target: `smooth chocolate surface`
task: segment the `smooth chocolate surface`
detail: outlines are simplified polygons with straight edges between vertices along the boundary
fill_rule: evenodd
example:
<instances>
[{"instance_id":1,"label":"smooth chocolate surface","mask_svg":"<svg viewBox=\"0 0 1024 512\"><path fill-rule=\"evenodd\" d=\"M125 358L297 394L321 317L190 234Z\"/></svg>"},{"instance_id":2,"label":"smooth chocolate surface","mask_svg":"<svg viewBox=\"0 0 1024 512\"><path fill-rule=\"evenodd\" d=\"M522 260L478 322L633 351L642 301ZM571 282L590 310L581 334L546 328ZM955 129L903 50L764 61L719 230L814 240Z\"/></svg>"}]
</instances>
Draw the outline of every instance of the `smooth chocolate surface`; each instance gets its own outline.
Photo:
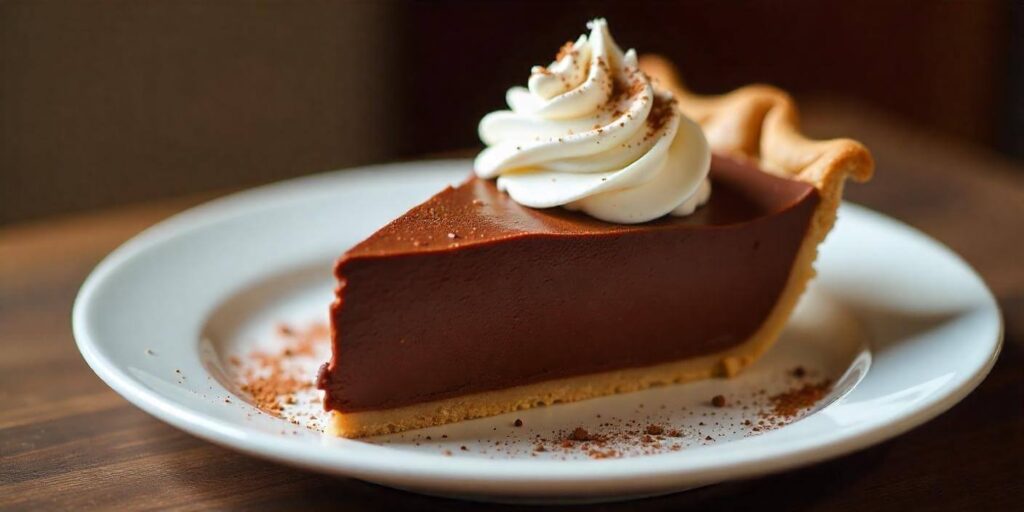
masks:
<instances>
[{"instance_id":1,"label":"smooth chocolate surface","mask_svg":"<svg viewBox=\"0 0 1024 512\"><path fill-rule=\"evenodd\" d=\"M472 178L457 187L448 188L406 213L346 253L337 263L338 297L331 309L334 357L321 373L319 386L326 391L325 408L349 412L384 409L548 380L631 367L647 366L720 351L741 343L761 325L783 289L819 198L817 190L805 183L772 176L746 163L715 155L711 173L713 188L710 202L688 217L668 217L640 225L611 224L559 208L543 210L522 207L495 188L493 182Z\"/></svg>"}]
</instances>

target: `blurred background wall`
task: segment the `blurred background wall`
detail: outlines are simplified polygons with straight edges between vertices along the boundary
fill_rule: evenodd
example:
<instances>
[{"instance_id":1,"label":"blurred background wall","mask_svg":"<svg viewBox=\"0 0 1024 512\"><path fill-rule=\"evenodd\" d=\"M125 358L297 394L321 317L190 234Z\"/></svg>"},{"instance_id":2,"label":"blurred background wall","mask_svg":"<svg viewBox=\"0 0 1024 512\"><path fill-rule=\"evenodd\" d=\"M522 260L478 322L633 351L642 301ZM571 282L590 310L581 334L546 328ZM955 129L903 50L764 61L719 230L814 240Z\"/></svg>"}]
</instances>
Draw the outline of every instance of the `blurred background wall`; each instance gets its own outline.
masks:
<instances>
[{"instance_id":1,"label":"blurred background wall","mask_svg":"<svg viewBox=\"0 0 1024 512\"><path fill-rule=\"evenodd\" d=\"M208 190L226 190L343 167L478 146L476 124L482 114L500 107L507 86L525 83L531 64L546 64L562 43L584 32L587 19L605 15L621 45L667 55L681 67L690 86L700 92L722 92L750 82L770 82L801 96L848 98L1017 157L1024 155L1024 3L1011 0L930 1L800 1L460 2L247 1L97 0L90 1L0 0L0 223Z\"/></svg>"}]
</instances>

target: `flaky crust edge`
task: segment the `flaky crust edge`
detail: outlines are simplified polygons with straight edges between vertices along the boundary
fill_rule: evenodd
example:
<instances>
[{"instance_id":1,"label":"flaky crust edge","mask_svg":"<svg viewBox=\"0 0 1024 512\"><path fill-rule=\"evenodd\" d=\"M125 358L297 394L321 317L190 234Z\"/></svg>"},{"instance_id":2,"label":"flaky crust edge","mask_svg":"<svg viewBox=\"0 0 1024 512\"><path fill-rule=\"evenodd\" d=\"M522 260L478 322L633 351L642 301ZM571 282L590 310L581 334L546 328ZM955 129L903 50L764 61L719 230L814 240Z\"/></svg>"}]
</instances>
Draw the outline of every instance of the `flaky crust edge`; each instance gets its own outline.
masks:
<instances>
[{"instance_id":1,"label":"flaky crust edge","mask_svg":"<svg viewBox=\"0 0 1024 512\"><path fill-rule=\"evenodd\" d=\"M684 114L701 124L712 149L717 152L754 160L760 168L777 175L811 184L817 188L824 202L833 213L828 226L834 221L834 214L841 197L843 184L847 178L864 183L874 174L874 161L869 151L859 142L845 138L822 140L811 140L800 132L797 108L792 98L782 90L766 85L749 85L723 95L705 96L694 94L686 88L672 64L658 55L648 55L641 58L640 67L657 85L672 92Z\"/></svg>"}]
</instances>

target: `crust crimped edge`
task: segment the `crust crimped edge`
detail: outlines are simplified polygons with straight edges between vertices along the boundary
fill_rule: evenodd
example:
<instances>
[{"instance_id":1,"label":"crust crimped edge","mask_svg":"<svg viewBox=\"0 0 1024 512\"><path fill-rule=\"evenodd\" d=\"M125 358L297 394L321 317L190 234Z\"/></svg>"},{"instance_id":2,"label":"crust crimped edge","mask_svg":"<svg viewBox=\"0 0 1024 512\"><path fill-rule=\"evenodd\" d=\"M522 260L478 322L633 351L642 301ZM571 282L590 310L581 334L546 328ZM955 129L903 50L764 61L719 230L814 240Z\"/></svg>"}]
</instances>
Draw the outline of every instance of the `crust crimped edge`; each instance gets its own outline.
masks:
<instances>
[{"instance_id":1,"label":"crust crimped edge","mask_svg":"<svg viewBox=\"0 0 1024 512\"><path fill-rule=\"evenodd\" d=\"M701 124L713 151L752 160L762 169L785 178L807 182L818 189L821 200L814 213L786 284L775 306L759 329L742 344L719 353L641 368L633 368L566 378L384 410L344 413L333 411L327 433L352 438L392 433L490 416L546 405L569 402L716 377L732 377L753 363L774 344L815 271L813 267L818 247L834 224L845 180L866 181L873 175L874 162L866 147L848 138L819 141L806 138L799 132L796 106L789 95L774 87L763 85L747 86L721 96L698 96L686 90L670 63L661 57L645 56L640 63L641 68L661 86L672 91L684 113Z\"/></svg>"}]
</instances>

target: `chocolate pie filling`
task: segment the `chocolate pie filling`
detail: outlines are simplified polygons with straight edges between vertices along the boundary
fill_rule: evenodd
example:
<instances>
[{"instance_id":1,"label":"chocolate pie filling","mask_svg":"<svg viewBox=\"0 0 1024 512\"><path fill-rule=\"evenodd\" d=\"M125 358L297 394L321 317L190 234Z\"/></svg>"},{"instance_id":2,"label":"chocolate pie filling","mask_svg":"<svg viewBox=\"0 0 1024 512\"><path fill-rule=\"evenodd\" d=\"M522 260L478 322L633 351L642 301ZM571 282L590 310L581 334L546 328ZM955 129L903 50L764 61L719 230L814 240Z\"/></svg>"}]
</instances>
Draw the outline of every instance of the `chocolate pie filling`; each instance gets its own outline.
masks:
<instances>
[{"instance_id":1,"label":"chocolate pie filling","mask_svg":"<svg viewBox=\"0 0 1024 512\"><path fill-rule=\"evenodd\" d=\"M812 185L770 175L746 163L716 155L711 164L712 193L710 202L686 218L669 217L638 225L611 224L559 208L541 210L522 207L497 190L493 182L472 178L457 187L448 188L406 213L342 256L334 270L340 284L331 312L334 358L322 368L319 382L326 409L353 412L385 409L549 380L625 368L648 366L722 351L745 341L764 321L783 289L820 196Z\"/></svg>"}]
</instances>

